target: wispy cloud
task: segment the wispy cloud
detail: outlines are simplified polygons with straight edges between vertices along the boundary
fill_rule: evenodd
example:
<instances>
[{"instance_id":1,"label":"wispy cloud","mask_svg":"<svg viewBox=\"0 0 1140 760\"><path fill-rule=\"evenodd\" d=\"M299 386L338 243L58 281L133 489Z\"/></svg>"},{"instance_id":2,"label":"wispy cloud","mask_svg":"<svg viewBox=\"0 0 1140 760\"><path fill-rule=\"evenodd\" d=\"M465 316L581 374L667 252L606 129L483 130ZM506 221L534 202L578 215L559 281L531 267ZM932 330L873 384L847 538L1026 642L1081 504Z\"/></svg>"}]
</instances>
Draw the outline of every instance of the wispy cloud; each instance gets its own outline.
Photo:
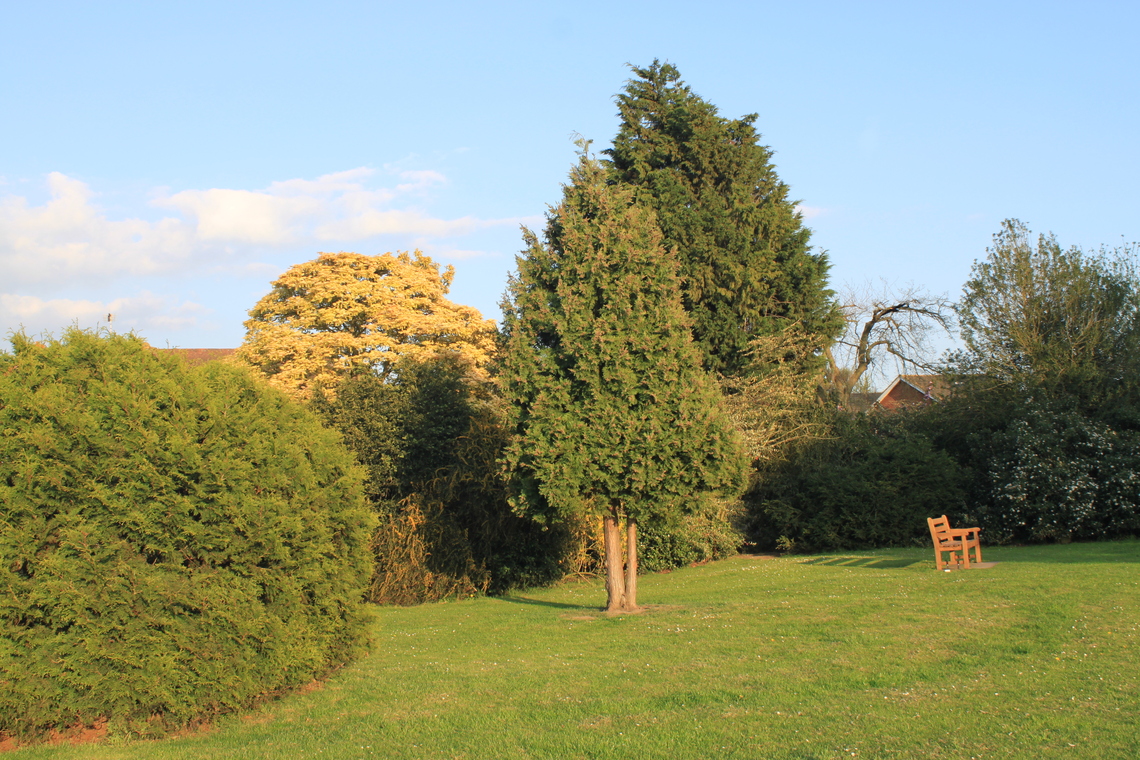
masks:
<instances>
[{"instance_id":1,"label":"wispy cloud","mask_svg":"<svg viewBox=\"0 0 1140 760\"><path fill-rule=\"evenodd\" d=\"M828 211L824 208L808 206L802 204L796 205L796 211L800 213L805 220L807 220L821 216Z\"/></svg>"},{"instance_id":2,"label":"wispy cloud","mask_svg":"<svg viewBox=\"0 0 1140 760\"><path fill-rule=\"evenodd\" d=\"M322 211L321 199L313 197L284 197L263 192L228 189L188 190L154 202L156 206L175 210L196 221L194 228L197 239L204 243L242 243L276 245L290 244L304 235L303 225L306 220Z\"/></svg>"},{"instance_id":3,"label":"wispy cloud","mask_svg":"<svg viewBox=\"0 0 1140 760\"><path fill-rule=\"evenodd\" d=\"M519 219L439 218L422 205L448 179L436 171L403 171L378 177L374 169L359 168L308 179L292 179L274 182L264 189L218 188L159 192L148 204L171 215L154 222L138 218L112 219L95 202L96 195L86 183L55 171L46 178L51 197L44 205L31 206L26 198L14 195L0 196L0 265L6 290L23 290L33 285L39 291L128 275L164 275L202 271L219 265L234 268L263 256L266 248L309 247L315 251L331 244L352 244L386 236L411 236L434 241L462 236L493 226L518 224ZM383 178L391 184L378 186Z\"/></svg>"},{"instance_id":4,"label":"wispy cloud","mask_svg":"<svg viewBox=\"0 0 1140 760\"><path fill-rule=\"evenodd\" d=\"M153 200L154 205L179 211L185 217L194 219L196 232L201 241L279 245L293 245L316 242L340 241L353 242L386 235L421 235L433 237L455 237L491 225L506 223L502 220L481 220L470 216L452 220L437 218L409 202L427 197L432 188L446 183L446 178L436 171L403 171L397 175L399 182L393 187L371 188L368 183L376 172L365 167L322 176L314 180L297 179L275 182L263 191L225 189L189 190Z\"/></svg>"},{"instance_id":5,"label":"wispy cloud","mask_svg":"<svg viewBox=\"0 0 1140 760\"><path fill-rule=\"evenodd\" d=\"M92 191L82 182L54 171L46 178L51 199L41 206L29 206L25 198L13 195L0 198L0 268L4 272L5 287L11 288L33 283L85 282L93 277L125 274L148 275L174 266L188 260L196 247L193 230L181 220L167 218L153 223L138 219L110 220L91 202Z\"/></svg>"},{"instance_id":6,"label":"wispy cloud","mask_svg":"<svg viewBox=\"0 0 1140 760\"><path fill-rule=\"evenodd\" d=\"M56 330L62 325L74 324L86 328L108 324L112 315L114 327L125 330L136 329L144 325L167 330L180 330L202 326L202 320L210 311L197 303L167 298L144 291L137 295L105 301L96 300L46 299L25 295L0 294L0 324L18 326L30 334L36 334L46 330Z\"/></svg>"},{"instance_id":7,"label":"wispy cloud","mask_svg":"<svg viewBox=\"0 0 1140 760\"><path fill-rule=\"evenodd\" d=\"M371 208L317 227L314 235L321 241L342 240L359 240L384 235L415 235L433 237L452 237L468 234L489 224L473 217L465 217L453 220L445 220L434 218L419 210L383 210Z\"/></svg>"}]
</instances>

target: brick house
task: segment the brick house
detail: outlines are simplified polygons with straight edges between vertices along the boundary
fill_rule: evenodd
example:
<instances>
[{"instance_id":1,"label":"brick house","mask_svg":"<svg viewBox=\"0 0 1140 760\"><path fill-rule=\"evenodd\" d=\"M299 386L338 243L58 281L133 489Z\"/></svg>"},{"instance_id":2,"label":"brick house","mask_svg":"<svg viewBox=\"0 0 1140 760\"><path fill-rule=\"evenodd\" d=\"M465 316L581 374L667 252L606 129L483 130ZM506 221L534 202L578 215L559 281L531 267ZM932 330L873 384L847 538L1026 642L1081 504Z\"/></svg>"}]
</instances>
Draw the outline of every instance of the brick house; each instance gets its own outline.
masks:
<instances>
[{"instance_id":1,"label":"brick house","mask_svg":"<svg viewBox=\"0 0 1140 760\"><path fill-rule=\"evenodd\" d=\"M931 374L927 375L899 375L874 400L871 407L889 411L893 411L906 407L926 406L944 399L950 390L948 382L942 375Z\"/></svg>"}]
</instances>

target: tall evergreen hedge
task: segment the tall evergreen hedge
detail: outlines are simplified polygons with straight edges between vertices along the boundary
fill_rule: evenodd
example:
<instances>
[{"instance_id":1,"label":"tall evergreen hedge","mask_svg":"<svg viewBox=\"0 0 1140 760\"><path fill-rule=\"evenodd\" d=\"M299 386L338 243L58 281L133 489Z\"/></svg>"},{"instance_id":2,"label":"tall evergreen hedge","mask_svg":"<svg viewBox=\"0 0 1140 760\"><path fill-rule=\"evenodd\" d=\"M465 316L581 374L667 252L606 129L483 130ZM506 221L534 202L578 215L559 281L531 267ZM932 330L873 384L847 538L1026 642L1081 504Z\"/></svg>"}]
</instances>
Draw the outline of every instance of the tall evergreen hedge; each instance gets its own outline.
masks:
<instances>
[{"instance_id":1,"label":"tall evergreen hedge","mask_svg":"<svg viewBox=\"0 0 1140 760\"><path fill-rule=\"evenodd\" d=\"M921 410L909 413L854 415L844 412L833 412L824 435L814 440L806 439L790 447L786 456L761 464L753 489L744 497L749 509L748 537L762 550L777 548L810 552L860 549L917 544L930 541L925 518L946 514L957 524L965 512L965 474L951 456L937 448L922 430Z\"/></svg>"},{"instance_id":2,"label":"tall evergreen hedge","mask_svg":"<svg viewBox=\"0 0 1140 760\"><path fill-rule=\"evenodd\" d=\"M248 704L261 695L309 681L347 659L362 640L361 598L372 568L368 543L375 520L362 495L362 473L335 433L322 427L315 416L239 368L216 363L190 370L177 358L160 355L136 337L71 330L60 339L37 343L17 334L12 354L0 354L0 731L20 735L107 718L121 732L154 733Z\"/></svg>"}]
</instances>

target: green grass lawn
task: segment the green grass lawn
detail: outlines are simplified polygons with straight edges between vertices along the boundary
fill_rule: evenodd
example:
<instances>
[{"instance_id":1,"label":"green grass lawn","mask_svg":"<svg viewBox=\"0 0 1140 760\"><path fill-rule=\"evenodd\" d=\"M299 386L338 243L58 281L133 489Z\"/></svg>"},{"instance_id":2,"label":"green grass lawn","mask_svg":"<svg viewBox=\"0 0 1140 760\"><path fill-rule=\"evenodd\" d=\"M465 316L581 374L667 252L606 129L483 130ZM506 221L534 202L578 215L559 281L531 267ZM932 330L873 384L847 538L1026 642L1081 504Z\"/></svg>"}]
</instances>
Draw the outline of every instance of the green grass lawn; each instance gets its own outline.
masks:
<instances>
[{"instance_id":1,"label":"green grass lawn","mask_svg":"<svg viewBox=\"0 0 1140 760\"><path fill-rule=\"evenodd\" d=\"M516 595L376 611L373 652L317 688L223 720L199 734L161 741L30 748L9 755L15 760L38 758L590 758L1140 758L1140 541L1023 548L984 547L985 559L999 562L992 569L936 573L931 549L768 559L743 557L640 579L645 614L608 617L599 610L605 595L600 581L577 582Z\"/></svg>"}]
</instances>

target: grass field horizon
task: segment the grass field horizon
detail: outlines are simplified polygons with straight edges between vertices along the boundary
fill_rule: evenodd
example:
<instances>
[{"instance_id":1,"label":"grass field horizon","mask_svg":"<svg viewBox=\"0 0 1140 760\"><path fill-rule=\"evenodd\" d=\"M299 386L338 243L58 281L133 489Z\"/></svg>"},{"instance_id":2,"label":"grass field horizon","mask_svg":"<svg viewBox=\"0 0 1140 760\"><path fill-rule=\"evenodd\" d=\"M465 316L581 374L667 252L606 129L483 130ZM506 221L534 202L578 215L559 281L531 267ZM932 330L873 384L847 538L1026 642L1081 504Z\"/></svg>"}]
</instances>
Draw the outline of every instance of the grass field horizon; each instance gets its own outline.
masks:
<instances>
[{"instance_id":1,"label":"grass field horizon","mask_svg":"<svg viewBox=\"0 0 1140 760\"><path fill-rule=\"evenodd\" d=\"M639 579L642 614L607 616L602 581L580 580L509 595L375 610L371 653L317 686L218 721L202 732L161 741L30 747L8 754L13 760L103 758L561 758L971 758L1022 757L1134 758L1140 756L1140 540L1031 547L984 547L991 569L938 573L929 548L767 558L743 556Z\"/></svg>"}]
</instances>

